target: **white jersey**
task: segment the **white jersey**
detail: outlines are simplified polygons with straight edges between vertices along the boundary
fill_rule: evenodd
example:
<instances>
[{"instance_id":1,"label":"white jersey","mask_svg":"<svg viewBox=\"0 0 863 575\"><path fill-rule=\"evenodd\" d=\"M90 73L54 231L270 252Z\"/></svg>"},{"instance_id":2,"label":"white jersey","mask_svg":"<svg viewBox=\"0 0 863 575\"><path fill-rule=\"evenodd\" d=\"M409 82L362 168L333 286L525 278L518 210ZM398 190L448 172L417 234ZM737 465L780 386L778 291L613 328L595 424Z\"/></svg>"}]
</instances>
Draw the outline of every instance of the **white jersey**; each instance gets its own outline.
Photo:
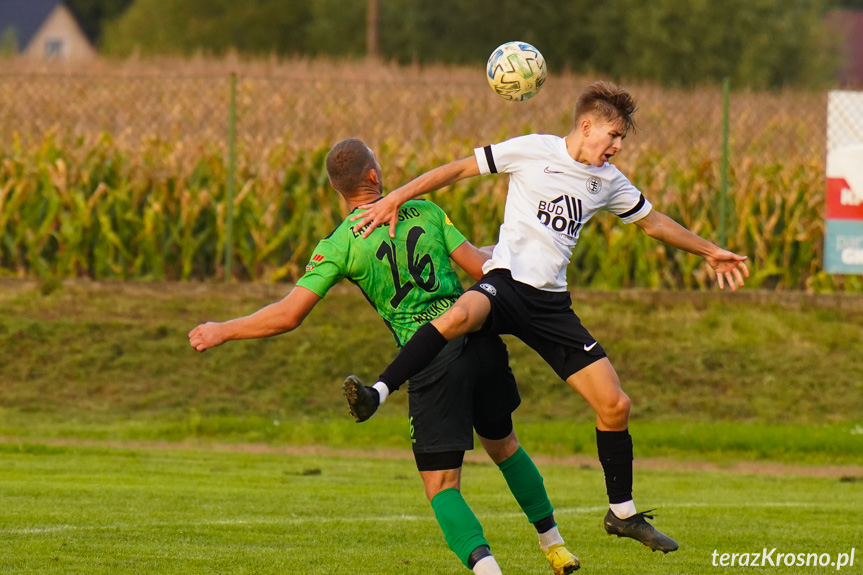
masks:
<instances>
[{"instance_id":1,"label":"white jersey","mask_svg":"<svg viewBox=\"0 0 863 575\"><path fill-rule=\"evenodd\" d=\"M506 173L511 176L499 238L491 259L484 264L483 272L498 268L510 269L513 279L545 291L567 291L566 269L583 225L598 211L605 210L619 216L624 223L632 223L646 216L653 207L615 166L609 163L597 167L576 162L567 152L565 139L559 136L534 134L520 137L474 150L481 174Z\"/></svg>"}]
</instances>

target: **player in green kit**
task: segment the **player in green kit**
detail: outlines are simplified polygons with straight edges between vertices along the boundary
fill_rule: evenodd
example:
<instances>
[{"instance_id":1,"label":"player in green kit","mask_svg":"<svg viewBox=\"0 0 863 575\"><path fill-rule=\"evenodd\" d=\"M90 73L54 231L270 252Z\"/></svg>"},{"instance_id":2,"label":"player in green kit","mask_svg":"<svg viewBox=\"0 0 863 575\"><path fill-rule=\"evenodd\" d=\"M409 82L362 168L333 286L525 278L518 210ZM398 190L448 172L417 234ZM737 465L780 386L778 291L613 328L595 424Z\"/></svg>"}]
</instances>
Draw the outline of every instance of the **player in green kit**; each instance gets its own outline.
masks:
<instances>
[{"instance_id":1,"label":"player in green kit","mask_svg":"<svg viewBox=\"0 0 863 575\"><path fill-rule=\"evenodd\" d=\"M472 334L449 341L429 366L410 379L408 390L413 451L426 493L448 545L465 565L479 575L497 575L501 573L478 520L462 496L459 488L464 451L472 449L474 429L490 457L500 468L516 500L538 532L540 546L556 575L570 574L579 568L579 560L565 548L539 471L517 441L510 415L521 402L503 341L495 334ZM489 255L466 241L440 208L428 201L407 201L400 209L398 231L393 239L383 227L364 240L347 219L317 245L303 277L285 298L245 317L221 323L209 322L198 326L189 333L191 347L201 352L230 340L268 337L296 329L330 288L344 278L357 285L379 313L401 347L417 329L450 308L464 291L450 263L450 257L476 279ZM327 155L327 171L332 185L344 196L350 209L381 199L382 171L372 151L358 138L339 142ZM357 381L354 387L346 383L346 394L364 387Z\"/></svg>"},{"instance_id":2,"label":"player in green kit","mask_svg":"<svg viewBox=\"0 0 863 575\"><path fill-rule=\"evenodd\" d=\"M608 534L631 538L654 550L666 553L678 550L678 543L648 522L650 511L638 512L633 499L633 442L629 431L630 401L602 345L587 330L573 310L566 272L582 230L594 215L603 211L616 215L624 223L637 225L649 236L668 245L702 257L714 271L720 288L738 289L749 275L745 257L722 249L654 209L651 203L610 160L622 150L624 138L635 125L636 101L627 90L606 82L595 82L586 87L576 100L572 128L566 136L530 134L474 149L474 154L427 172L373 204L361 207L350 219L370 238L379 225L387 225L390 234L399 233L399 208L420 195L474 176L506 173L509 179L502 226L492 256L484 265L485 276L441 316L421 327L374 384L358 397L368 413L386 398L380 389L394 390L427 364L450 339L474 332L513 334L539 354L558 376L586 400L596 413L596 448L604 474L609 506L602 524Z\"/></svg>"}]
</instances>

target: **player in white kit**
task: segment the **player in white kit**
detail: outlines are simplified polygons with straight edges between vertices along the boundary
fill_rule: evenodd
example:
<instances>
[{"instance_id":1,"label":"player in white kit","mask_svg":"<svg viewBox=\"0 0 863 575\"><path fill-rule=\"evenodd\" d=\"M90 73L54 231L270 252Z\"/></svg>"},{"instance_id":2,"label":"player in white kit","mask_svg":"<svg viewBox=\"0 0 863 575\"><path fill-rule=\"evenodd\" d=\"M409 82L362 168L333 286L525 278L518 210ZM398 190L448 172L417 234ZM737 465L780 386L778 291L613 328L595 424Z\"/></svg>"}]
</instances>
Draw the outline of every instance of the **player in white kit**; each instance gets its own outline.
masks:
<instances>
[{"instance_id":1,"label":"player in white kit","mask_svg":"<svg viewBox=\"0 0 863 575\"><path fill-rule=\"evenodd\" d=\"M667 552L677 550L678 544L646 522L647 512L637 512L632 497L632 440L628 430L630 401L602 347L583 326L572 309L565 271L583 226L599 210L615 213L624 223L634 223L654 239L703 257L716 273L719 287L737 289L748 275L746 257L729 252L696 235L658 211L609 160L621 149L624 137L634 125L635 102L629 92L606 82L596 82L584 90L576 104L573 130L566 136L528 135L476 149L473 156L433 169L389 194L354 217L355 229L367 234L380 225L389 224L391 236L397 224L399 206L407 200L473 176L507 172L510 177L504 219L493 255L483 266L484 277L458 300L449 311L419 329L373 386L364 386L353 407L370 415L385 397L435 357L449 339L480 329L513 334L537 351L564 381L585 398L596 413L596 438L599 458L603 468L610 507L603 522L608 534L634 538L652 549Z\"/></svg>"}]
</instances>

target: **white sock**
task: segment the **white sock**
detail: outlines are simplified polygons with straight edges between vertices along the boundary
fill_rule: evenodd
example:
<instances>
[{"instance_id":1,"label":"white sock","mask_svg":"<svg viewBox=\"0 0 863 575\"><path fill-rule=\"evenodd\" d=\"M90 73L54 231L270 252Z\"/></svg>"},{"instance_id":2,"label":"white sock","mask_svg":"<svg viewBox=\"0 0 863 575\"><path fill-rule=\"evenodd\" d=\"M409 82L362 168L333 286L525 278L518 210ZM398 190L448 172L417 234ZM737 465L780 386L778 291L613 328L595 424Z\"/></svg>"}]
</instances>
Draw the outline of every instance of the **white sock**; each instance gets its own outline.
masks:
<instances>
[{"instance_id":1,"label":"white sock","mask_svg":"<svg viewBox=\"0 0 863 575\"><path fill-rule=\"evenodd\" d=\"M500 568L493 556L489 555L479 560L473 567L473 572L477 575L502 575Z\"/></svg>"},{"instance_id":2,"label":"white sock","mask_svg":"<svg viewBox=\"0 0 863 575\"><path fill-rule=\"evenodd\" d=\"M380 398L380 404L381 406L389 395L389 390L384 382L379 381L373 385L373 388L377 390L379 394Z\"/></svg>"},{"instance_id":3,"label":"white sock","mask_svg":"<svg viewBox=\"0 0 863 575\"><path fill-rule=\"evenodd\" d=\"M614 504L610 504L610 508L616 517L620 519L625 519L632 516L636 514L636 508L632 499L628 501L621 503Z\"/></svg>"},{"instance_id":4,"label":"white sock","mask_svg":"<svg viewBox=\"0 0 863 575\"><path fill-rule=\"evenodd\" d=\"M545 532L538 534L540 546L543 552L547 552L552 545L564 545L564 540L560 534L557 525Z\"/></svg>"}]
</instances>

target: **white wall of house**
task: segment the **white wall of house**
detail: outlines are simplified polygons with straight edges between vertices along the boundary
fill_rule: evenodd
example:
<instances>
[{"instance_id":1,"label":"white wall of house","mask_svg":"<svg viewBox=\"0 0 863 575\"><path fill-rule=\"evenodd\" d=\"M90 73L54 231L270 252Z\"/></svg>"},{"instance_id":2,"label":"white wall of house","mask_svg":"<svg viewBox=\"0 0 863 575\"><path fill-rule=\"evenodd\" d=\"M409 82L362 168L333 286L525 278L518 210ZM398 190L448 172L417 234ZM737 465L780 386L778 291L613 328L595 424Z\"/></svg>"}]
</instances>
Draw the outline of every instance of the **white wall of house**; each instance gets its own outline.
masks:
<instances>
[{"instance_id":1,"label":"white wall of house","mask_svg":"<svg viewBox=\"0 0 863 575\"><path fill-rule=\"evenodd\" d=\"M97 56L96 50L83 33L67 6L60 4L48 17L45 22L35 35L23 53L26 57L41 61L52 60L75 62L94 60Z\"/></svg>"}]
</instances>

